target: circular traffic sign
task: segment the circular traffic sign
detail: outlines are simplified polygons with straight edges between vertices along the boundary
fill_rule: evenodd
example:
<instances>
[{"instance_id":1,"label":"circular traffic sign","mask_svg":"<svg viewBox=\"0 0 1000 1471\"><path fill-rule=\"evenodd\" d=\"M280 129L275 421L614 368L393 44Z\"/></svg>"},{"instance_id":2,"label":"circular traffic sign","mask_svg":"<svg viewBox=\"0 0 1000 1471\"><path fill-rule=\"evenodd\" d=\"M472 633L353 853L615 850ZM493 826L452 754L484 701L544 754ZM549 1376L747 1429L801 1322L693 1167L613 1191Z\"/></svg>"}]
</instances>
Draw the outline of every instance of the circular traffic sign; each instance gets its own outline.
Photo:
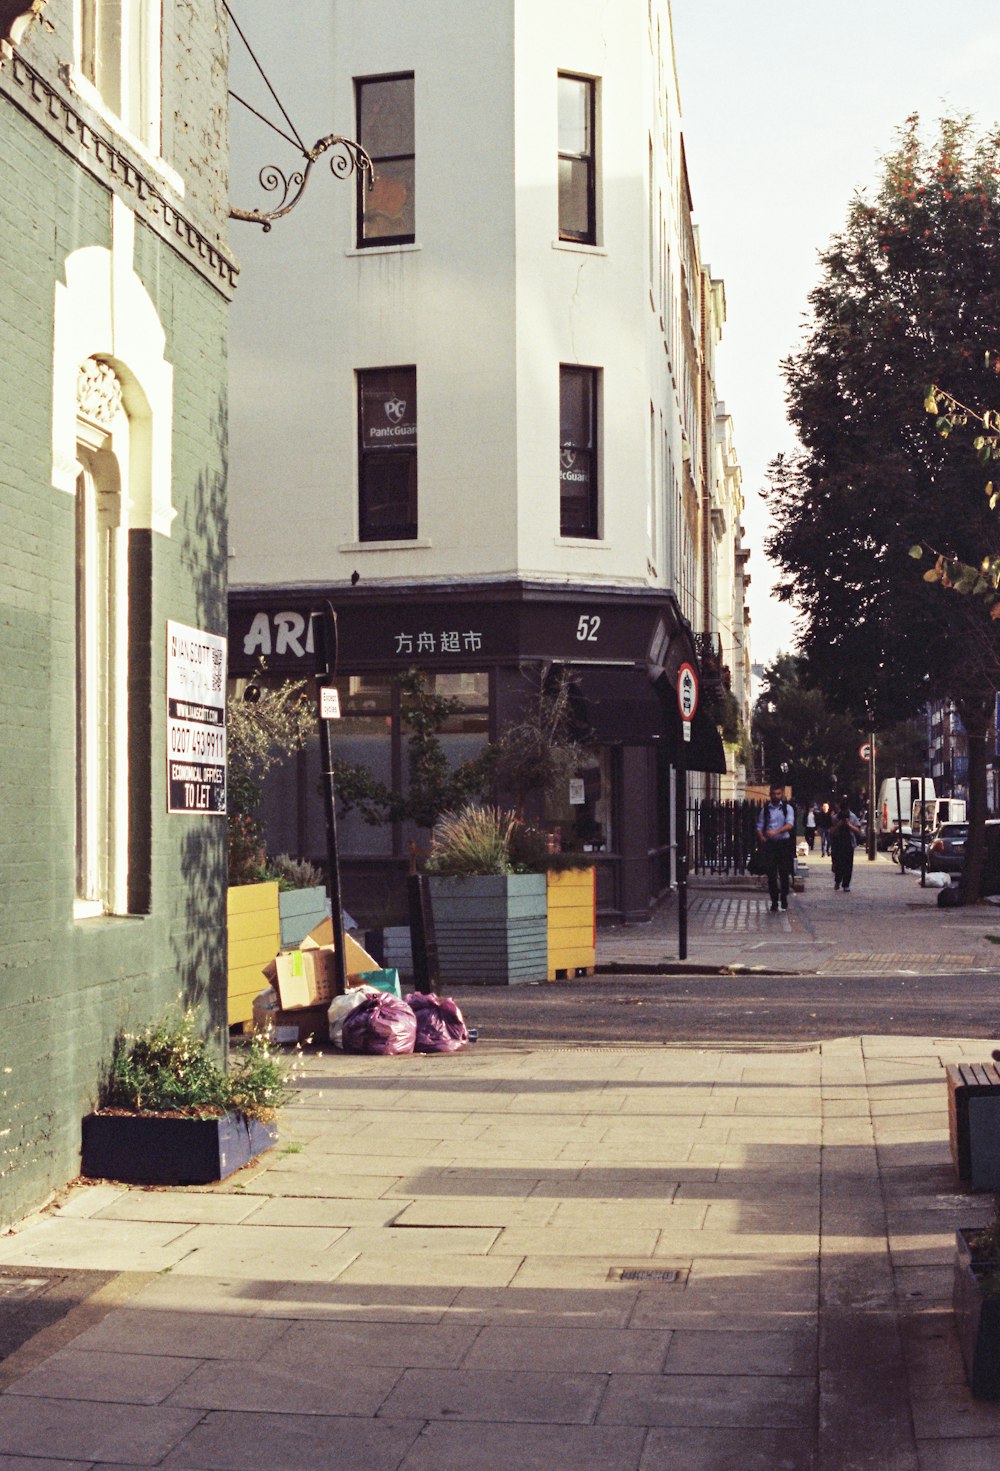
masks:
<instances>
[{"instance_id":1,"label":"circular traffic sign","mask_svg":"<svg viewBox=\"0 0 1000 1471\"><path fill-rule=\"evenodd\" d=\"M683 721L689 722L693 720L698 703L699 691L698 676L692 665L685 662L679 668L677 682L677 695L679 712Z\"/></svg>"},{"instance_id":2,"label":"circular traffic sign","mask_svg":"<svg viewBox=\"0 0 1000 1471\"><path fill-rule=\"evenodd\" d=\"M864 742L859 748L858 752L859 756L862 760L868 762L871 758L871 742Z\"/></svg>"}]
</instances>

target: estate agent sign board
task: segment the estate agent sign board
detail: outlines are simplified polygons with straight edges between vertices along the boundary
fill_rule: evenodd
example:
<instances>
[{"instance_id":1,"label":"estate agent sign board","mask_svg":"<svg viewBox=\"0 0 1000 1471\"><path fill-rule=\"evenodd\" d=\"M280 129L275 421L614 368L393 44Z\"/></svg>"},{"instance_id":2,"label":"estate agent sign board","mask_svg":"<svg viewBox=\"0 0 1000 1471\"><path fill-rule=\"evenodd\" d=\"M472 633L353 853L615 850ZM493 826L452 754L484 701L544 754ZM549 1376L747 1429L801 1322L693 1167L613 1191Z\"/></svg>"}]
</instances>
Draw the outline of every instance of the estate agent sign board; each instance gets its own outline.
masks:
<instances>
[{"instance_id":1,"label":"estate agent sign board","mask_svg":"<svg viewBox=\"0 0 1000 1471\"><path fill-rule=\"evenodd\" d=\"M226 638L167 620L166 676L168 717L167 724L167 781L168 813L226 813Z\"/></svg>"}]
</instances>

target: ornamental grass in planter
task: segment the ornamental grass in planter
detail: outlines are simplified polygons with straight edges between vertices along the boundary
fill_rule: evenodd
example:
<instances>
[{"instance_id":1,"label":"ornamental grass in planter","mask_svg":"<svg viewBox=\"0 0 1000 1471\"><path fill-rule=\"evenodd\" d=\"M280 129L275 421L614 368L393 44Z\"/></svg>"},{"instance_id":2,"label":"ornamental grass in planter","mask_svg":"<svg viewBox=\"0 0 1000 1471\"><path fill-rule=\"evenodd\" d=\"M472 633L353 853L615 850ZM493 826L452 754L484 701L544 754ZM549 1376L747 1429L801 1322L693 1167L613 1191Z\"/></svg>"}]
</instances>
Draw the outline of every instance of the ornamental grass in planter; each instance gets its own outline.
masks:
<instances>
[{"instance_id":1,"label":"ornamental grass in planter","mask_svg":"<svg viewBox=\"0 0 1000 1471\"><path fill-rule=\"evenodd\" d=\"M514 872L510 848L520 822L515 812L469 804L458 811L442 814L433 830L431 852L426 864L437 949L440 984L516 984L547 979L546 882L544 873Z\"/></svg>"},{"instance_id":2,"label":"ornamental grass in planter","mask_svg":"<svg viewBox=\"0 0 1000 1471\"><path fill-rule=\"evenodd\" d=\"M957 1232L953 1301L956 1323L969 1385L975 1397L990 1400L1000 1400L1000 1214L984 1228L966 1228Z\"/></svg>"},{"instance_id":3,"label":"ornamental grass in planter","mask_svg":"<svg viewBox=\"0 0 1000 1471\"><path fill-rule=\"evenodd\" d=\"M200 1030L196 1011L189 1007L135 1033L118 1032L96 1111L83 1118L82 1169L84 1176L150 1184L193 1184L221 1180L276 1143L276 1113L289 1096L290 1075L285 1064L271 1049L267 1033L253 1033L234 1067L227 1071L217 1062Z\"/></svg>"}]
</instances>

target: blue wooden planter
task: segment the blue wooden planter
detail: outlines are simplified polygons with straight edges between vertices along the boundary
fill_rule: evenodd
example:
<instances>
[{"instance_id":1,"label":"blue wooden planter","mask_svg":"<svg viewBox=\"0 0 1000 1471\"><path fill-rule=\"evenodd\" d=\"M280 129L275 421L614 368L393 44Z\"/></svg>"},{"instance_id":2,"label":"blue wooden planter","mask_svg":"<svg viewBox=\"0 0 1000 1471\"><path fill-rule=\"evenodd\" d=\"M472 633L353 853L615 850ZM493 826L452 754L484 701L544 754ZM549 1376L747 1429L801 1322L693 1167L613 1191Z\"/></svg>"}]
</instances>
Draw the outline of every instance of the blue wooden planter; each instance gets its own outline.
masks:
<instances>
[{"instance_id":1,"label":"blue wooden planter","mask_svg":"<svg viewBox=\"0 0 1000 1471\"><path fill-rule=\"evenodd\" d=\"M82 1173L85 1177L116 1180L128 1183L175 1185L202 1184L225 1178L277 1142L277 1124L248 1120L239 1113L204 1119L135 1114L92 1113L82 1120Z\"/></svg>"},{"instance_id":2,"label":"blue wooden planter","mask_svg":"<svg viewBox=\"0 0 1000 1471\"><path fill-rule=\"evenodd\" d=\"M973 1264L967 1238L974 1232L962 1229L957 1233L953 1296L956 1327L961 1346L968 1382L974 1397L988 1400L1000 1400L1000 1297L983 1295L982 1278L986 1273L1000 1274L1000 1263Z\"/></svg>"},{"instance_id":3,"label":"blue wooden planter","mask_svg":"<svg viewBox=\"0 0 1000 1471\"><path fill-rule=\"evenodd\" d=\"M440 988L461 984L511 985L548 979L546 875L542 874L514 874L510 875L454 877L429 876L429 889L437 949Z\"/></svg>"}]
</instances>

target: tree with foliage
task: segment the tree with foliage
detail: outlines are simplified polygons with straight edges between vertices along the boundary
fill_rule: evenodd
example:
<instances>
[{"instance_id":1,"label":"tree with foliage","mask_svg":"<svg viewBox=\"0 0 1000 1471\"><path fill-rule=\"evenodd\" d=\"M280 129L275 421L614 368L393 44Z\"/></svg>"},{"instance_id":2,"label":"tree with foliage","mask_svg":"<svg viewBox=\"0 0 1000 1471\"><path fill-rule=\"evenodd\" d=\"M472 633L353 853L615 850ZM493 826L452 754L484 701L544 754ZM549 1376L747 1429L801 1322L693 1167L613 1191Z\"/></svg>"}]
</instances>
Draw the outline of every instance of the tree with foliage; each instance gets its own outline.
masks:
<instances>
[{"instance_id":1,"label":"tree with foliage","mask_svg":"<svg viewBox=\"0 0 1000 1471\"><path fill-rule=\"evenodd\" d=\"M262 785L268 770L301 747L316 727L315 709L306 681L269 684L261 673L262 677L234 690L227 702L227 808L229 879L231 885L252 883L267 875L263 835L258 816L262 793Z\"/></svg>"},{"instance_id":2,"label":"tree with foliage","mask_svg":"<svg viewBox=\"0 0 1000 1471\"><path fill-rule=\"evenodd\" d=\"M756 748L763 751L763 766L768 779L790 785L795 799L802 802L833 798L845 790L855 790L865 781L865 770L858 754L860 728L848 715L831 712L821 691L804 684L802 660L793 655L782 654L765 670L762 689L753 712L753 741Z\"/></svg>"},{"instance_id":3,"label":"tree with foliage","mask_svg":"<svg viewBox=\"0 0 1000 1471\"><path fill-rule=\"evenodd\" d=\"M790 418L800 440L800 451L773 462L767 495L775 523L766 548L782 570L777 596L797 604L799 642L811 681L821 686L834 708L862 710L872 726L904 718L932 698L953 698L968 734L971 835L963 882L963 899L977 894L986 803L986 739L1000 676L1000 624L988 622L969 598L945 599L916 573L909 549L919 542L951 548L957 560L977 564L989 537L990 508L983 492L980 460L971 443L949 446L926 415L914 414L930 383L945 383L961 403L986 403L996 380L986 354L1000 339L1000 132L976 136L968 117L945 117L931 142L924 142L915 116L902 127L874 198L860 193L850 204L846 225L821 257L822 279L811 295L812 317L803 347L784 364Z\"/></svg>"}]
</instances>

